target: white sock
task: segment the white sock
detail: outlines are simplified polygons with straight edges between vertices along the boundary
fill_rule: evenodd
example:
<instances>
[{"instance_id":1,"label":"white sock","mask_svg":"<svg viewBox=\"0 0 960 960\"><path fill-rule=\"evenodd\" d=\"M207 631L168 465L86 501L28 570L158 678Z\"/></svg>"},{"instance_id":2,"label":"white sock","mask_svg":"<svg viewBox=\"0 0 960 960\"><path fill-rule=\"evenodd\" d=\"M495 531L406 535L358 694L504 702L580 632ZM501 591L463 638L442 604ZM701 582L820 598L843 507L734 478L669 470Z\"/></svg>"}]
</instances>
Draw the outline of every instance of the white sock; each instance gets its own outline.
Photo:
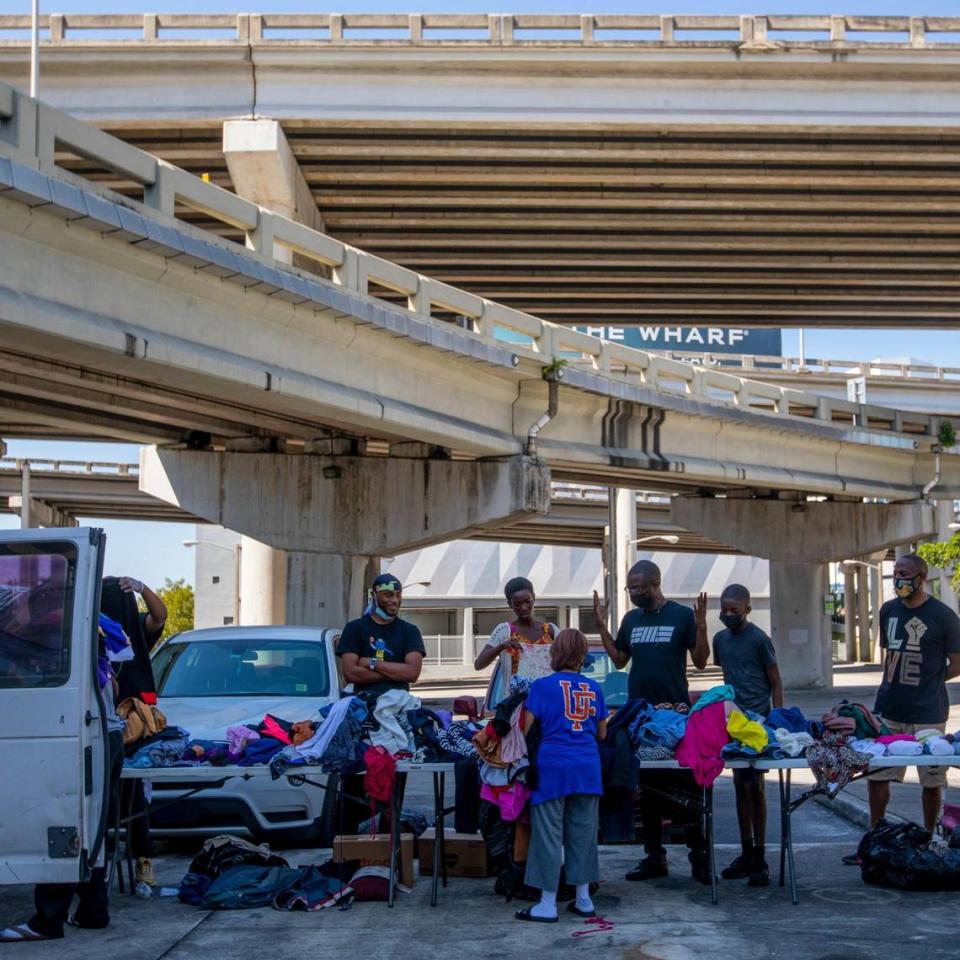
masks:
<instances>
[{"instance_id":1,"label":"white sock","mask_svg":"<svg viewBox=\"0 0 960 960\"><path fill-rule=\"evenodd\" d=\"M576 899L575 901L577 908L583 911L591 911L595 909L589 891L589 883L584 884L578 884L576 887Z\"/></svg>"},{"instance_id":2,"label":"white sock","mask_svg":"<svg viewBox=\"0 0 960 960\"><path fill-rule=\"evenodd\" d=\"M541 892L541 898L539 902L533 906L530 910L532 916L547 918L552 918L557 916L556 898L556 891L544 891Z\"/></svg>"}]
</instances>

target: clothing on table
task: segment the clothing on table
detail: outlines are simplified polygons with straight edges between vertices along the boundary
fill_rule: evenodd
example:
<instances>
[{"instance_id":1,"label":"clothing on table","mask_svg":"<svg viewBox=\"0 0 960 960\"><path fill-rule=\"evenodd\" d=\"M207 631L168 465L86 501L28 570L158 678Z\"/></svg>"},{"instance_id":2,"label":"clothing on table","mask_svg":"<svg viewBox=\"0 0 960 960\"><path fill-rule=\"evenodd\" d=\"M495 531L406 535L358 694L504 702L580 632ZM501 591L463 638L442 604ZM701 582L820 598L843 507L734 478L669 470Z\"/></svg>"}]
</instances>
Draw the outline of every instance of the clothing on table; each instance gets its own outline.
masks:
<instances>
[{"instance_id":1,"label":"clothing on table","mask_svg":"<svg viewBox=\"0 0 960 960\"><path fill-rule=\"evenodd\" d=\"M807 747L812 745L815 741L811 735L802 731L792 731L782 727L775 730L775 735L777 744L786 756L792 758L801 756Z\"/></svg>"},{"instance_id":2,"label":"clothing on table","mask_svg":"<svg viewBox=\"0 0 960 960\"><path fill-rule=\"evenodd\" d=\"M599 799L597 795L569 794L534 805L531 811L531 833L525 877L525 881L529 886L550 892L559 888L561 865L564 869L566 882L575 885L587 884L599 880L599 866L597 840L597 826Z\"/></svg>"},{"instance_id":3,"label":"clothing on table","mask_svg":"<svg viewBox=\"0 0 960 960\"><path fill-rule=\"evenodd\" d=\"M720 754L729 739L727 731L726 714L723 702L715 702L689 716L684 736L676 750L676 759L683 766L690 768L696 782L701 786L711 786L723 770L723 761Z\"/></svg>"},{"instance_id":4,"label":"clothing on table","mask_svg":"<svg viewBox=\"0 0 960 960\"><path fill-rule=\"evenodd\" d=\"M900 741L917 742L917 737L911 733L888 733L875 738L877 742L884 745L888 745Z\"/></svg>"},{"instance_id":5,"label":"clothing on table","mask_svg":"<svg viewBox=\"0 0 960 960\"><path fill-rule=\"evenodd\" d=\"M875 739L851 739L847 742L851 749L861 753L866 754L872 757L882 757L886 755L886 746Z\"/></svg>"},{"instance_id":6,"label":"clothing on table","mask_svg":"<svg viewBox=\"0 0 960 960\"><path fill-rule=\"evenodd\" d=\"M250 766L268 764L272 758L284 748L284 744L272 737L267 736L249 744L246 748L242 757L237 758L237 765L244 766Z\"/></svg>"},{"instance_id":7,"label":"clothing on table","mask_svg":"<svg viewBox=\"0 0 960 960\"><path fill-rule=\"evenodd\" d=\"M374 710L374 718L379 724L379 729L370 730L369 739L375 745L382 746L393 754L409 749L412 753L414 747L411 734L404 726L406 711L419 709L421 705L420 699L410 694L404 689L393 688L385 691L378 696Z\"/></svg>"},{"instance_id":8,"label":"clothing on table","mask_svg":"<svg viewBox=\"0 0 960 960\"><path fill-rule=\"evenodd\" d=\"M630 671L628 679L628 690L630 699L645 699L652 704L664 702L690 702L686 672L687 653L696 645L696 627L693 609L669 600L654 612L634 608L623 617L615 641L615 648L630 655Z\"/></svg>"},{"instance_id":9,"label":"clothing on table","mask_svg":"<svg viewBox=\"0 0 960 960\"><path fill-rule=\"evenodd\" d=\"M811 735L815 740L823 734L823 726L821 722L807 720L800 709L796 707L775 707L766 715L765 722L775 729L783 729L795 733L805 733Z\"/></svg>"},{"instance_id":10,"label":"clothing on table","mask_svg":"<svg viewBox=\"0 0 960 960\"><path fill-rule=\"evenodd\" d=\"M697 698L690 707L688 713L691 714L708 706L714 703L737 700L735 688L730 684L726 683L723 685L717 685L699 694Z\"/></svg>"},{"instance_id":11,"label":"clothing on table","mask_svg":"<svg viewBox=\"0 0 960 960\"><path fill-rule=\"evenodd\" d=\"M501 742L501 759L509 764L527 755L527 748L523 728L523 721L525 713L525 704L520 704L514 709L510 722L510 729Z\"/></svg>"},{"instance_id":12,"label":"clothing on table","mask_svg":"<svg viewBox=\"0 0 960 960\"><path fill-rule=\"evenodd\" d=\"M234 725L227 728L226 733L226 738L229 752L234 756L238 756L242 754L248 744L260 739L260 734L255 730L248 726L242 725Z\"/></svg>"},{"instance_id":13,"label":"clothing on table","mask_svg":"<svg viewBox=\"0 0 960 960\"><path fill-rule=\"evenodd\" d=\"M832 708L830 715L854 719L854 728L852 736L859 739L870 739L889 732L880 720L865 705L844 700L839 704Z\"/></svg>"},{"instance_id":14,"label":"clothing on table","mask_svg":"<svg viewBox=\"0 0 960 960\"><path fill-rule=\"evenodd\" d=\"M662 747L673 751L684 735L689 715L670 709L651 709L645 701L641 701L641 708L630 725L630 736L635 747Z\"/></svg>"},{"instance_id":15,"label":"clothing on table","mask_svg":"<svg viewBox=\"0 0 960 960\"><path fill-rule=\"evenodd\" d=\"M476 723L468 720L459 720L451 722L448 728L438 732L438 742L447 752L466 757L476 757L478 752L473 742L473 738L480 728Z\"/></svg>"},{"instance_id":16,"label":"clothing on table","mask_svg":"<svg viewBox=\"0 0 960 960\"><path fill-rule=\"evenodd\" d=\"M954 751L953 744L941 736L934 736L926 738L923 742L923 750L924 754L939 756L948 756L953 755Z\"/></svg>"},{"instance_id":17,"label":"clothing on table","mask_svg":"<svg viewBox=\"0 0 960 960\"><path fill-rule=\"evenodd\" d=\"M734 710L726 720L726 729L731 740L737 741L760 754L769 744L769 736L763 724L751 719L745 714L739 710Z\"/></svg>"},{"instance_id":18,"label":"clothing on table","mask_svg":"<svg viewBox=\"0 0 960 960\"><path fill-rule=\"evenodd\" d=\"M34 889L35 913L28 922L29 927L38 934L53 939L62 939L74 894L80 898L74 917L81 926L93 928L107 926L109 922L109 898L106 880L107 866L93 867L89 880L79 883L37 884ZM119 731L109 733L107 758L110 786L107 822L111 824L114 820L124 754L123 737Z\"/></svg>"},{"instance_id":19,"label":"clothing on table","mask_svg":"<svg viewBox=\"0 0 960 960\"><path fill-rule=\"evenodd\" d=\"M426 652L420 631L415 625L399 618L384 624L377 623L369 613L351 621L344 627L335 652L338 657L346 653L356 654L363 666L365 660L373 659L393 663L404 663L408 654L419 653L425 656ZM409 691L409 683L384 678L374 683L357 685L364 690L379 695L391 690Z\"/></svg>"},{"instance_id":20,"label":"clothing on table","mask_svg":"<svg viewBox=\"0 0 960 960\"><path fill-rule=\"evenodd\" d=\"M506 768L507 764L501 758L502 741L493 728L492 724L488 723L485 727L476 733L473 738L473 744L482 763L492 766Z\"/></svg>"},{"instance_id":21,"label":"clothing on table","mask_svg":"<svg viewBox=\"0 0 960 960\"><path fill-rule=\"evenodd\" d=\"M771 640L767 634L755 624L748 622L740 632L734 633L729 628L719 631L713 638L714 662L723 669L724 683L734 686L735 700L740 707L765 715L770 711L772 689L766 669L777 664L777 657Z\"/></svg>"},{"instance_id":22,"label":"clothing on table","mask_svg":"<svg viewBox=\"0 0 960 960\"><path fill-rule=\"evenodd\" d=\"M930 596L919 607L909 608L900 597L884 602L880 610L880 645L884 652L883 678L877 695L875 709L886 720L924 724L946 722L949 712L949 702L946 686L946 665L948 655L960 653L960 618L948 605Z\"/></svg>"},{"instance_id":23,"label":"clothing on table","mask_svg":"<svg viewBox=\"0 0 960 960\"><path fill-rule=\"evenodd\" d=\"M529 689L512 693L497 706L494 716L490 722L497 736L503 738L507 736L511 728L511 719L517 706L525 702L527 698Z\"/></svg>"},{"instance_id":24,"label":"clothing on table","mask_svg":"<svg viewBox=\"0 0 960 960\"><path fill-rule=\"evenodd\" d=\"M641 746L636 749L635 755L637 759L641 761L645 760L649 761L668 760L673 759L674 755L673 751L662 745L655 745L653 746Z\"/></svg>"},{"instance_id":25,"label":"clothing on table","mask_svg":"<svg viewBox=\"0 0 960 960\"><path fill-rule=\"evenodd\" d=\"M380 746L373 746L367 748L364 754L364 763L366 770L364 777L364 791L371 800L387 803L391 800L393 794L396 769L396 762L393 756L384 748Z\"/></svg>"},{"instance_id":26,"label":"clothing on table","mask_svg":"<svg viewBox=\"0 0 960 960\"><path fill-rule=\"evenodd\" d=\"M911 724L888 719L884 721L891 731L890 737L880 737L877 741L897 742L896 738L900 738L902 742L912 742L920 732L932 727L940 733L945 732L945 723L933 725L926 723ZM930 788L944 788L947 784L947 766L917 766L917 774L921 787ZM884 767L870 773L868 779L879 782L903 782L906 774L906 766Z\"/></svg>"},{"instance_id":27,"label":"clothing on table","mask_svg":"<svg viewBox=\"0 0 960 960\"><path fill-rule=\"evenodd\" d=\"M865 771L868 767L871 759L869 755L857 751L847 744L846 738L836 733L828 733L820 740L806 750L806 757L810 768L815 776L818 790L833 797L848 784L853 777Z\"/></svg>"},{"instance_id":28,"label":"clothing on table","mask_svg":"<svg viewBox=\"0 0 960 960\"><path fill-rule=\"evenodd\" d=\"M601 795L603 791L597 737L600 723L606 719L607 712L602 689L595 681L577 672L561 671L535 681L531 686L525 706L539 721L541 737L537 757L539 781L531 802L535 805L571 794Z\"/></svg>"},{"instance_id":29,"label":"clothing on table","mask_svg":"<svg viewBox=\"0 0 960 960\"><path fill-rule=\"evenodd\" d=\"M896 757L915 757L923 754L923 744L915 740L897 740L886 745L886 755Z\"/></svg>"},{"instance_id":30,"label":"clothing on table","mask_svg":"<svg viewBox=\"0 0 960 960\"><path fill-rule=\"evenodd\" d=\"M334 702L320 724L311 737L296 746L296 753L309 762L315 762L320 760L337 730L351 709L366 714L366 708L357 697L346 697ZM231 730L237 731L236 727L227 731L229 738ZM242 734L235 734L238 739L242 739Z\"/></svg>"},{"instance_id":31,"label":"clothing on table","mask_svg":"<svg viewBox=\"0 0 960 960\"><path fill-rule=\"evenodd\" d=\"M188 740L187 735L174 738L158 740L146 746L142 747L130 758L124 760L124 766L134 768L169 767L175 765L184 758Z\"/></svg>"}]
</instances>

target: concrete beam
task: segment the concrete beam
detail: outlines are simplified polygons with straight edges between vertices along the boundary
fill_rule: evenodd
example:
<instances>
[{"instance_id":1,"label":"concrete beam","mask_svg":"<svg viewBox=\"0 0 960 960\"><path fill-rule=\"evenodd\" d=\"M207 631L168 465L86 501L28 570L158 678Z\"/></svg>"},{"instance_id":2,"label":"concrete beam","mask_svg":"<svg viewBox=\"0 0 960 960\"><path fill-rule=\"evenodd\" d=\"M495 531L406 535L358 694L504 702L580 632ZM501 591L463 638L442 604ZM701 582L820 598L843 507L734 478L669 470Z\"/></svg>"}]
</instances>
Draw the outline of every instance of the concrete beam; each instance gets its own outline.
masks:
<instances>
[{"instance_id":1,"label":"concrete beam","mask_svg":"<svg viewBox=\"0 0 960 960\"><path fill-rule=\"evenodd\" d=\"M510 521L548 513L550 505L550 478L547 466L522 456L492 461L457 461L215 452L146 448L141 452L140 489L168 503L188 505L191 513L274 547L295 551L372 556L390 555L457 538Z\"/></svg>"},{"instance_id":2,"label":"concrete beam","mask_svg":"<svg viewBox=\"0 0 960 960\"><path fill-rule=\"evenodd\" d=\"M671 521L679 526L705 535L749 555L790 562L822 562L864 556L887 547L932 535L937 528L933 508L924 502L881 504L842 502L793 502L777 500L701 498L677 497L671 502Z\"/></svg>"},{"instance_id":3,"label":"concrete beam","mask_svg":"<svg viewBox=\"0 0 960 960\"><path fill-rule=\"evenodd\" d=\"M8 499L8 505L11 512L22 518L24 527L32 528L41 527L47 528L64 527L75 527L79 525L77 519L45 501L29 498L27 511L24 511L24 498L20 495L11 495Z\"/></svg>"},{"instance_id":4,"label":"concrete beam","mask_svg":"<svg viewBox=\"0 0 960 960\"><path fill-rule=\"evenodd\" d=\"M223 126L223 149L226 162L237 193L259 205L315 230L324 231L322 218L281 126L276 120L259 119L255 120L227 120Z\"/></svg>"}]
</instances>

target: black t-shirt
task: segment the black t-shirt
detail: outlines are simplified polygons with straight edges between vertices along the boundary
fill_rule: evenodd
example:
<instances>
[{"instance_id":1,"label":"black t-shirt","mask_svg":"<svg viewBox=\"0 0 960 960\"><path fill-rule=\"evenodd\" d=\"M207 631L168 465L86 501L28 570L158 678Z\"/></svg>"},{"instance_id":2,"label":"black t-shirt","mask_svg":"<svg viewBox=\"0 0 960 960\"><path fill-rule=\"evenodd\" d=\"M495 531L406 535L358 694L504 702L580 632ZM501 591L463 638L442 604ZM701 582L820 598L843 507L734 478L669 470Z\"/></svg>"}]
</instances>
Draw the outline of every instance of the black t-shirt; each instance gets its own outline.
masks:
<instances>
[{"instance_id":1,"label":"black t-shirt","mask_svg":"<svg viewBox=\"0 0 960 960\"><path fill-rule=\"evenodd\" d=\"M948 654L960 653L960 617L945 604L930 596L922 605L909 609L899 597L885 602L880 609L881 647L885 650L883 679L876 700L875 711L885 718L905 723L939 723L948 720L949 702L946 686L946 660Z\"/></svg>"},{"instance_id":2,"label":"black t-shirt","mask_svg":"<svg viewBox=\"0 0 960 960\"><path fill-rule=\"evenodd\" d=\"M693 649L696 643L696 627L693 609L669 600L656 613L634 608L623 617L614 646L630 655L631 667L628 682L629 699L643 698L652 704L689 702L686 668L687 652Z\"/></svg>"},{"instance_id":3,"label":"black t-shirt","mask_svg":"<svg viewBox=\"0 0 960 960\"><path fill-rule=\"evenodd\" d=\"M722 667L724 682L734 687L737 706L752 710L765 716L770 711L771 685L765 669L777 663L776 655L771 641L765 632L753 623L748 623L740 633L735 634L727 628L719 632L713 638L714 663Z\"/></svg>"},{"instance_id":4,"label":"black t-shirt","mask_svg":"<svg viewBox=\"0 0 960 960\"><path fill-rule=\"evenodd\" d=\"M386 624L376 623L369 614L351 621L343 629L336 651L337 657L347 653L354 653L359 657L362 665L366 665L364 661L374 658L395 663L404 663L408 653L426 654L421 634L418 628L413 624L398 618ZM379 694L391 689L409 690L409 683L384 678L378 682L358 685L357 689Z\"/></svg>"}]
</instances>

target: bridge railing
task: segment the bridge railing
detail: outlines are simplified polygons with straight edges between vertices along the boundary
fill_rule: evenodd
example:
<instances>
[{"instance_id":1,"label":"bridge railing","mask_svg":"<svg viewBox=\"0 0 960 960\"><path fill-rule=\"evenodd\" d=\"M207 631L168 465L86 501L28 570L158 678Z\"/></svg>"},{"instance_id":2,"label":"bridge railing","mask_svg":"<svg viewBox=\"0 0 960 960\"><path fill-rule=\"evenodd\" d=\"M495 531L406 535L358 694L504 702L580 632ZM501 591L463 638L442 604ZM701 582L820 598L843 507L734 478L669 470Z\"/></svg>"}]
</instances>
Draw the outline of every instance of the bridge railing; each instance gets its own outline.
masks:
<instances>
[{"instance_id":1,"label":"bridge railing","mask_svg":"<svg viewBox=\"0 0 960 960\"><path fill-rule=\"evenodd\" d=\"M46 43L59 44L88 40L155 44L175 42L231 42L241 44L324 42L334 45L411 45L466 44L486 46L535 45L617 46L624 45L661 48L730 47L769 49L777 47L842 48L882 47L911 49L960 45L960 17L819 15L815 16L767 15L731 16L722 15L474 14L253 13L249 14L50 14L39 18ZM29 15L1 15L0 37L15 35L8 43L27 43L20 35L30 27Z\"/></svg>"},{"instance_id":2,"label":"bridge railing","mask_svg":"<svg viewBox=\"0 0 960 960\"><path fill-rule=\"evenodd\" d=\"M508 341L516 366L523 360L542 368L572 358L579 369L661 391L680 392L708 404L723 403L784 416L798 416L873 431L934 437L939 424L926 415L824 397L783 386L751 380L717 368L704 367L603 340L477 296L368 253L259 206L0 83L0 166L6 154L10 166L0 186L22 196L31 205L48 205L69 220L111 224L104 232L169 258L248 285L261 283L277 297L299 304L310 300L309 288L289 262L292 252L313 263L317 274L354 294L375 299L379 287L403 296L411 321L430 325L433 344L440 345L451 312L476 341L480 360L486 343ZM143 203L102 188L57 166L59 159L76 154L143 187ZM242 232L243 245L180 220L176 214L188 207ZM238 260L249 267L259 262L270 270L258 279L238 266ZM110 201L100 216L91 206L98 196ZM392 301L379 301L392 310L402 309ZM33 171L52 175L49 183Z\"/></svg>"},{"instance_id":3,"label":"bridge railing","mask_svg":"<svg viewBox=\"0 0 960 960\"><path fill-rule=\"evenodd\" d=\"M30 457L26 458L2 457L0 461L0 470L22 471L25 467L36 473L81 474L107 476L137 477L139 472L139 464L130 463L52 459Z\"/></svg>"}]
</instances>

